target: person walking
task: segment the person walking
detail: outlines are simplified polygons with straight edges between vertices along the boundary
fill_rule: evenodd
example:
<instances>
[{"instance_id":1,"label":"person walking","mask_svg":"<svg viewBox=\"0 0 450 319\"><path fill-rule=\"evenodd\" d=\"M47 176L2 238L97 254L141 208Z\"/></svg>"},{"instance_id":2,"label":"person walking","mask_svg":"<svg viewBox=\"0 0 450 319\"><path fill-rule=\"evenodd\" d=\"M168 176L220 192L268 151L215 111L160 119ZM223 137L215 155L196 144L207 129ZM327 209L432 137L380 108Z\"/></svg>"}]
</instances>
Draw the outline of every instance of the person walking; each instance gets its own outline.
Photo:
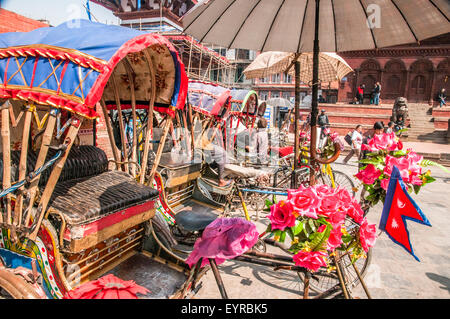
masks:
<instances>
[{"instance_id":1,"label":"person walking","mask_svg":"<svg viewBox=\"0 0 450 319\"><path fill-rule=\"evenodd\" d=\"M446 97L447 97L445 92L447 91L443 88L438 94L438 100L440 104L441 109L445 104L446 107Z\"/></svg>"},{"instance_id":2,"label":"person walking","mask_svg":"<svg viewBox=\"0 0 450 319\"><path fill-rule=\"evenodd\" d=\"M381 86L379 82L376 82L375 86L372 93L372 99L371 104L379 105L379 101L381 92Z\"/></svg>"},{"instance_id":3,"label":"person walking","mask_svg":"<svg viewBox=\"0 0 450 319\"><path fill-rule=\"evenodd\" d=\"M325 109L323 109L322 108L321 113L318 117L318 122L317 120L318 125L317 132L318 134L317 143L316 147L319 148L319 146L321 147L322 142L325 136L325 129L329 127L329 120L327 115Z\"/></svg>"},{"instance_id":4,"label":"person walking","mask_svg":"<svg viewBox=\"0 0 450 319\"><path fill-rule=\"evenodd\" d=\"M359 161L360 156L362 141L363 143L362 129L362 125L357 125L354 131L353 131L351 139L352 143L351 147L352 147L351 151L350 152L345 158L343 161L344 164L347 164L349 160L354 156L352 155L356 155L356 156Z\"/></svg>"}]
</instances>

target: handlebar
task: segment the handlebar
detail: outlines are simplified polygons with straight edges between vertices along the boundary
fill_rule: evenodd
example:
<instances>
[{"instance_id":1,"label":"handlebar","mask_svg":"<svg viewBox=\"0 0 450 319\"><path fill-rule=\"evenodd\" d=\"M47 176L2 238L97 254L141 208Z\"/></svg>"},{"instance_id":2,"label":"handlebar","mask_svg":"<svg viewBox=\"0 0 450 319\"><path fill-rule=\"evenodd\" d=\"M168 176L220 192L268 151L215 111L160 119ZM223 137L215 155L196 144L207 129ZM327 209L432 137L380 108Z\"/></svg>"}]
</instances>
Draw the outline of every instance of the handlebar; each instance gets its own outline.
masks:
<instances>
[{"instance_id":1,"label":"handlebar","mask_svg":"<svg viewBox=\"0 0 450 319\"><path fill-rule=\"evenodd\" d=\"M324 165L333 163L334 162L338 159L341 153L341 148L339 144L334 142L335 152L331 158L327 159L323 159L317 156L315 156L315 161L317 161L319 163Z\"/></svg>"}]
</instances>

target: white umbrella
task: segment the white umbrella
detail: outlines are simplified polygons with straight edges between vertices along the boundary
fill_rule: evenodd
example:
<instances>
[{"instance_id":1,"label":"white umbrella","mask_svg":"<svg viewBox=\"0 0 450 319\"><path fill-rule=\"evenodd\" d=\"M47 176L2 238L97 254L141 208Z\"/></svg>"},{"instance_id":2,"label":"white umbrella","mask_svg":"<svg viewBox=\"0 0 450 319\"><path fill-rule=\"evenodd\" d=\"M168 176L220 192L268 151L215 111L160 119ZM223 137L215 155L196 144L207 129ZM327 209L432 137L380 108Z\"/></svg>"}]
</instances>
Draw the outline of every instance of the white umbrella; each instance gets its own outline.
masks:
<instances>
[{"instance_id":1,"label":"white umbrella","mask_svg":"<svg viewBox=\"0 0 450 319\"><path fill-rule=\"evenodd\" d=\"M271 106L278 107L286 107L290 109L294 107L294 105L288 100L284 98L271 98L266 101L266 104Z\"/></svg>"},{"instance_id":2,"label":"white umbrella","mask_svg":"<svg viewBox=\"0 0 450 319\"><path fill-rule=\"evenodd\" d=\"M304 83L309 83L312 81L313 67L313 53L304 53L300 54L272 51L261 53L243 72L247 79L260 78L279 73L287 73L294 76L295 74L293 65L297 60L300 64L300 81ZM324 52L319 54L319 82L332 82L338 80L340 80L353 70L344 59L335 53L326 53Z\"/></svg>"},{"instance_id":3,"label":"white umbrella","mask_svg":"<svg viewBox=\"0 0 450 319\"><path fill-rule=\"evenodd\" d=\"M209 0L200 2L185 15L182 20L184 32L193 36L201 42L213 43L227 48L238 48L262 51L280 51L297 53L306 52L313 52L313 71L311 117L311 160L313 165L316 157L316 149L315 145L318 108L319 70L319 52L336 52L373 49L416 42L450 32L450 0ZM296 119L299 117L300 91L298 85L300 81L300 62L295 62L296 77L295 110ZM296 167L298 154L298 143L296 138L295 143ZM298 133L298 124L295 120L296 137ZM311 176L312 182L314 177L312 172Z\"/></svg>"}]
</instances>

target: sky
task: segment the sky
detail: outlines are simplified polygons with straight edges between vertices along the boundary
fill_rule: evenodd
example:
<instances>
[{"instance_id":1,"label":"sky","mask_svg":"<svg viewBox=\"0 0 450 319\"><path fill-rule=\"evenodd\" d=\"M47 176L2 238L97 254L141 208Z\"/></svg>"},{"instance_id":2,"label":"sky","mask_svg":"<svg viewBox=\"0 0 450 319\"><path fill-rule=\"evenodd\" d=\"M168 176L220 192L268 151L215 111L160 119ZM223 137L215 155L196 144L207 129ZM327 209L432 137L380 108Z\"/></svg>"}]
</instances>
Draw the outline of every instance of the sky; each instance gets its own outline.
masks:
<instances>
[{"instance_id":1,"label":"sky","mask_svg":"<svg viewBox=\"0 0 450 319\"><path fill-rule=\"evenodd\" d=\"M41 19L49 20L51 25L56 26L66 21L79 18L84 19L88 19L85 7L87 0L0 0L0 7L2 8L36 20ZM90 11L93 16L91 20L109 24L118 24L118 18L113 15L112 12L97 4L90 2Z\"/></svg>"}]
</instances>

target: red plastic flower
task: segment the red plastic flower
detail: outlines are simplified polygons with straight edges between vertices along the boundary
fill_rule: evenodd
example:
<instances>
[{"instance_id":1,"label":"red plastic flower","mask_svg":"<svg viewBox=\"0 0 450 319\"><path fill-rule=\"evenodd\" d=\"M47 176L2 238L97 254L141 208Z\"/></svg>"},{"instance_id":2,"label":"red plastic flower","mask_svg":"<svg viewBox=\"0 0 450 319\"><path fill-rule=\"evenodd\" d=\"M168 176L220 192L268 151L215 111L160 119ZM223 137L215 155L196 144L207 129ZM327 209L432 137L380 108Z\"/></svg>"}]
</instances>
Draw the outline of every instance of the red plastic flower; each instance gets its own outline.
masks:
<instances>
[{"instance_id":1,"label":"red plastic flower","mask_svg":"<svg viewBox=\"0 0 450 319\"><path fill-rule=\"evenodd\" d=\"M341 186L338 186L336 190L336 195L340 202L340 204L342 208L347 208L351 205L352 199L352 197L347 189Z\"/></svg>"},{"instance_id":2,"label":"red plastic flower","mask_svg":"<svg viewBox=\"0 0 450 319\"><path fill-rule=\"evenodd\" d=\"M369 164L365 169L360 171L359 173L355 175L356 178L360 180L365 184L369 184L368 185L372 184L381 176L382 172L376 168L373 164Z\"/></svg>"},{"instance_id":3,"label":"red plastic flower","mask_svg":"<svg viewBox=\"0 0 450 319\"><path fill-rule=\"evenodd\" d=\"M361 149L370 151L375 152L382 150L393 151L398 150L403 148L403 145L396 136L395 133L382 133L384 134L374 135L373 139L368 140L367 145L363 144Z\"/></svg>"},{"instance_id":4,"label":"red plastic flower","mask_svg":"<svg viewBox=\"0 0 450 319\"><path fill-rule=\"evenodd\" d=\"M323 196L335 194L336 190L329 186L324 184L319 184L314 186L314 189L320 198L325 197Z\"/></svg>"},{"instance_id":5,"label":"red plastic flower","mask_svg":"<svg viewBox=\"0 0 450 319\"><path fill-rule=\"evenodd\" d=\"M363 221L364 217L364 212L361 208L359 203L355 200L353 198L346 212L348 216L352 218L353 220L359 224Z\"/></svg>"},{"instance_id":6,"label":"red plastic flower","mask_svg":"<svg viewBox=\"0 0 450 319\"><path fill-rule=\"evenodd\" d=\"M330 251L334 251L337 247L341 246L342 242L342 229L341 231L342 226L338 226L331 231L327 244L327 250Z\"/></svg>"},{"instance_id":7,"label":"red plastic flower","mask_svg":"<svg viewBox=\"0 0 450 319\"><path fill-rule=\"evenodd\" d=\"M310 270L315 272L316 271L321 267L326 267L327 265L325 261L326 253L327 252L321 251L300 251L295 255L293 256L293 260L295 264L301 267L304 267Z\"/></svg>"},{"instance_id":8,"label":"red plastic flower","mask_svg":"<svg viewBox=\"0 0 450 319\"><path fill-rule=\"evenodd\" d=\"M318 213L327 217L328 217L332 214L334 214L339 210L340 206L340 201L337 197L336 194L329 194L331 195L326 195L322 197L322 199L318 208Z\"/></svg>"},{"instance_id":9,"label":"red plastic flower","mask_svg":"<svg viewBox=\"0 0 450 319\"><path fill-rule=\"evenodd\" d=\"M271 221L271 229L273 230L278 229L284 231L286 228L295 226L296 217L293 213L293 209L292 204L288 201L280 201L279 203L271 206L271 212L268 217Z\"/></svg>"},{"instance_id":10,"label":"red plastic flower","mask_svg":"<svg viewBox=\"0 0 450 319\"><path fill-rule=\"evenodd\" d=\"M133 281L124 281L110 274L93 281L88 282L66 293L63 299L137 299L137 293L143 294L147 294L150 290L138 285Z\"/></svg>"},{"instance_id":11,"label":"red plastic flower","mask_svg":"<svg viewBox=\"0 0 450 319\"><path fill-rule=\"evenodd\" d=\"M317 219L317 215L316 210L320 203L320 199L316 193L313 188L306 188L302 185L298 190L288 190L288 195L287 199L290 203L295 211L299 213L301 216L305 216Z\"/></svg>"},{"instance_id":12,"label":"red plastic flower","mask_svg":"<svg viewBox=\"0 0 450 319\"><path fill-rule=\"evenodd\" d=\"M368 252L369 248L373 246L375 244L376 240L376 225L374 224L368 224L368 223L367 219L364 219L360 226L360 233L359 231L361 245L365 252Z\"/></svg>"}]
</instances>

